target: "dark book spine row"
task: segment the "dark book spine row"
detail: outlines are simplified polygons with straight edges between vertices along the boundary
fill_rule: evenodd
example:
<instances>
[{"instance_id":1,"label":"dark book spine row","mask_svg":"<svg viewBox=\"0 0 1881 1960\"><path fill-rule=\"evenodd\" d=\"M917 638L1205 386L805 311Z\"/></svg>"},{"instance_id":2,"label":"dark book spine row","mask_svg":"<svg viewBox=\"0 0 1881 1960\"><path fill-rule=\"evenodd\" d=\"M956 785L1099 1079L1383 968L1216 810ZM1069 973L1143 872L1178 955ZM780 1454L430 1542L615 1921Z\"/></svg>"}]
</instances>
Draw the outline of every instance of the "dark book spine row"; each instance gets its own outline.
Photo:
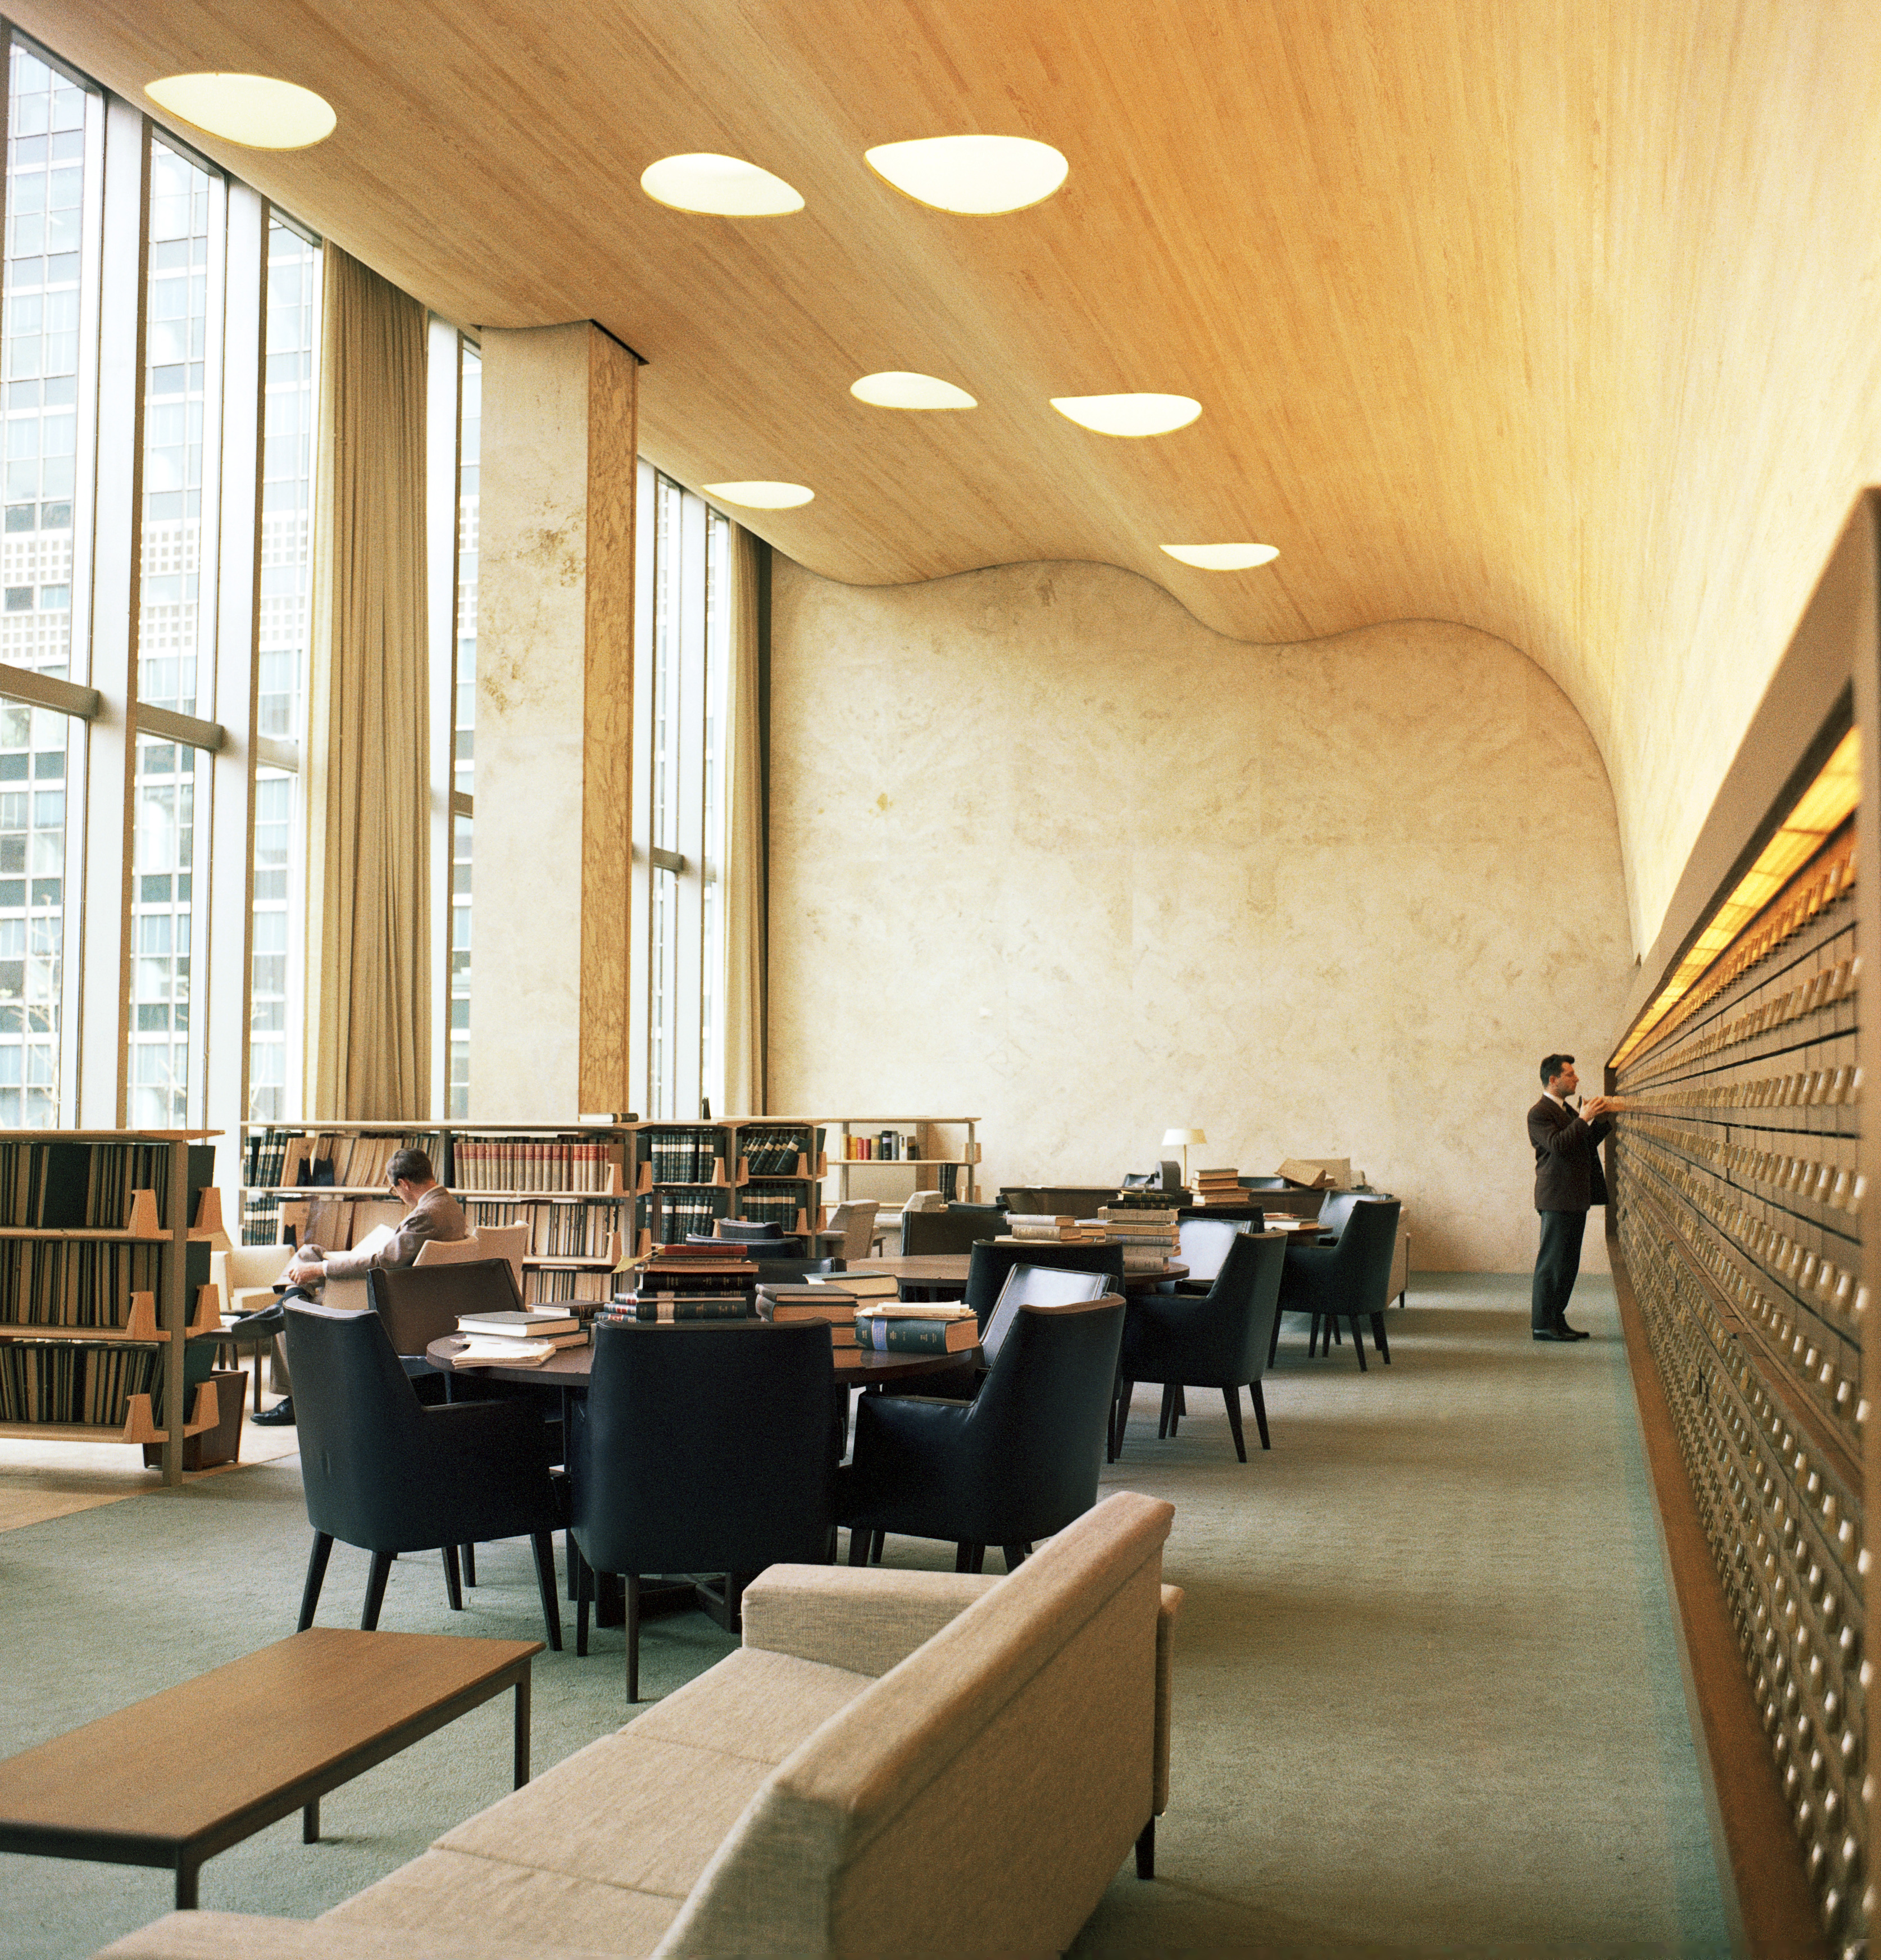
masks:
<instances>
[{"instance_id":1,"label":"dark book spine row","mask_svg":"<svg viewBox=\"0 0 1881 1960\"><path fill-rule=\"evenodd\" d=\"M527 1307L561 1303L599 1303L608 1299L612 1275L605 1272L564 1269L529 1269L525 1271L524 1300Z\"/></svg>"},{"instance_id":2,"label":"dark book spine row","mask_svg":"<svg viewBox=\"0 0 1881 1960\"><path fill-rule=\"evenodd\" d=\"M160 1349L128 1348L87 1348L75 1343L11 1344L0 1348L0 1423L70 1423L119 1427L127 1420L130 1396L141 1393L152 1396L153 1414L160 1424L164 1355Z\"/></svg>"},{"instance_id":3,"label":"dark book spine row","mask_svg":"<svg viewBox=\"0 0 1881 1960\"><path fill-rule=\"evenodd\" d=\"M242 1243L246 1246L269 1246L279 1242L281 1198L275 1195L244 1194L242 1220Z\"/></svg>"},{"instance_id":4,"label":"dark book spine row","mask_svg":"<svg viewBox=\"0 0 1881 1960\"><path fill-rule=\"evenodd\" d=\"M655 1183L704 1183L714 1180L723 1133L715 1129L675 1128L647 1131L648 1157Z\"/></svg>"},{"instance_id":5,"label":"dark book spine row","mask_svg":"<svg viewBox=\"0 0 1881 1960\"><path fill-rule=\"evenodd\" d=\"M813 1168L817 1155L822 1147L823 1131L805 1126L782 1126L773 1130L740 1131L740 1153L751 1177L784 1177L796 1176L799 1159L808 1156Z\"/></svg>"},{"instance_id":6,"label":"dark book spine row","mask_svg":"<svg viewBox=\"0 0 1881 1960\"><path fill-rule=\"evenodd\" d=\"M754 1193L747 1191L742 1198L741 1216L759 1222L777 1221L788 1228L794 1225L799 1212L806 1208L797 1196L786 1194Z\"/></svg>"},{"instance_id":7,"label":"dark book spine row","mask_svg":"<svg viewBox=\"0 0 1881 1960\"><path fill-rule=\"evenodd\" d=\"M75 1241L0 1239L0 1299L8 1325L115 1329L127 1325L132 1291L158 1291L163 1248L157 1244ZM206 1280L206 1246L203 1247L203 1280Z\"/></svg>"}]
</instances>

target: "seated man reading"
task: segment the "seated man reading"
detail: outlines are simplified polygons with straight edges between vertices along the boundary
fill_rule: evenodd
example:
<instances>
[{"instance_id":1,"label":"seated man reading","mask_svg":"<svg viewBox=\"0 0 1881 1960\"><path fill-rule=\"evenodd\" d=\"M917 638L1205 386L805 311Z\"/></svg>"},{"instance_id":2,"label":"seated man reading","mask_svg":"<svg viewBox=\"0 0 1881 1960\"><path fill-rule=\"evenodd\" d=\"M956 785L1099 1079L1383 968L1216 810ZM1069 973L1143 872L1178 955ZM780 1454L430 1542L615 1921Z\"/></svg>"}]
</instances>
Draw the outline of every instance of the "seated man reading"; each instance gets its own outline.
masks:
<instances>
[{"instance_id":1,"label":"seated man reading","mask_svg":"<svg viewBox=\"0 0 1881 1960\"><path fill-rule=\"evenodd\" d=\"M456 1241L468 1237L469 1230L462 1211L452 1195L437 1182L431 1160L422 1150L404 1149L394 1154L387 1169L391 1189L408 1210L394 1232L373 1235L380 1242L354 1252L327 1252L315 1244L301 1246L285 1271L289 1297L310 1297L310 1290L329 1279L363 1278L373 1267L404 1267L415 1264L421 1246L429 1240ZM294 1422L291 1394L274 1408L253 1418L259 1424L287 1426Z\"/></svg>"}]
</instances>

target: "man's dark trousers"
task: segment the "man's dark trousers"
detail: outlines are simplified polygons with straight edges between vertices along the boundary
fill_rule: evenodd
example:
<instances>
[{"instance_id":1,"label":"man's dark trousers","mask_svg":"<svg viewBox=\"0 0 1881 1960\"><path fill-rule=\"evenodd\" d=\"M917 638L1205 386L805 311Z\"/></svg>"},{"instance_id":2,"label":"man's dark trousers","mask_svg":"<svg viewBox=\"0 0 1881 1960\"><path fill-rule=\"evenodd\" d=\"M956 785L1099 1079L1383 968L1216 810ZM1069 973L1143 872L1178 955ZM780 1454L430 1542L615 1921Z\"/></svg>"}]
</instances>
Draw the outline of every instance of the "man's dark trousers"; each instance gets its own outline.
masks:
<instances>
[{"instance_id":1,"label":"man's dark trousers","mask_svg":"<svg viewBox=\"0 0 1881 1960\"><path fill-rule=\"evenodd\" d=\"M1531 1304L1531 1331L1554 1330L1562 1325L1578 1274L1587 1216L1585 1211L1544 1211L1540 1212L1540 1246L1533 1274Z\"/></svg>"}]
</instances>

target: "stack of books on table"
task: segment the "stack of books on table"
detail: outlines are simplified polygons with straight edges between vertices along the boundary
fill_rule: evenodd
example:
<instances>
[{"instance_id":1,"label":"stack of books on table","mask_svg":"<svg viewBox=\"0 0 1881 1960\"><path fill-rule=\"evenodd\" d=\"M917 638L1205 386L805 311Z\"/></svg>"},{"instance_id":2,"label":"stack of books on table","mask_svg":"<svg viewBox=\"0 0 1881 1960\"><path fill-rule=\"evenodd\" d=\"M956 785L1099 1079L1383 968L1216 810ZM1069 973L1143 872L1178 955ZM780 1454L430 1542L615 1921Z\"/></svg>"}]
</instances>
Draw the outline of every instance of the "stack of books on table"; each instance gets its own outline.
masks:
<instances>
[{"instance_id":1,"label":"stack of books on table","mask_svg":"<svg viewBox=\"0 0 1881 1960\"><path fill-rule=\"evenodd\" d=\"M540 1366L558 1348L585 1344L589 1336L574 1313L558 1310L521 1309L459 1316L457 1329L468 1344L453 1357L456 1366L500 1365L514 1367Z\"/></svg>"},{"instance_id":2,"label":"stack of books on table","mask_svg":"<svg viewBox=\"0 0 1881 1960\"><path fill-rule=\"evenodd\" d=\"M977 1319L973 1309L963 1303L890 1304L885 1303L858 1308L853 1317L856 1341L860 1348L889 1353L958 1353L976 1348L980 1341Z\"/></svg>"},{"instance_id":3,"label":"stack of books on table","mask_svg":"<svg viewBox=\"0 0 1881 1960\"><path fill-rule=\"evenodd\" d=\"M1108 1240L1123 1246L1125 1274L1159 1271L1174 1253L1178 1241L1177 1212L1161 1194L1141 1194L1155 1198L1154 1204L1136 1201L1139 1194L1125 1194L1100 1210L1099 1216Z\"/></svg>"},{"instance_id":4,"label":"stack of books on table","mask_svg":"<svg viewBox=\"0 0 1881 1960\"><path fill-rule=\"evenodd\" d=\"M1238 1168L1199 1169L1195 1176L1196 1201L1201 1205L1245 1203L1249 1195L1241 1182Z\"/></svg>"},{"instance_id":5,"label":"stack of books on table","mask_svg":"<svg viewBox=\"0 0 1881 1960\"><path fill-rule=\"evenodd\" d=\"M633 1291L616 1294L603 1317L610 1320L668 1322L701 1319L745 1319L752 1316L758 1274L755 1261L734 1240L697 1246L669 1244L659 1247L637 1271Z\"/></svg>"},{"instance_id":6,"label":"stack of books on table","mask_svg":"<svg viewBox=\"0 0 1881 1960\"><path fill-rule=\"evenodd\" d=\"M892 1274L863 1271L809 1277L798 1282L763 1282L757 1290L757 1311L760 1317L781 1324L821 1320L830 1325L833 1348L851 1350L858 1344L855 1317L858 1309L898 1303L898 1285Z\"/></svg>"},{"instance_id":7,"label":"stack of books on table","mask_svg":"<svg viewBox=\"0 0 1881 1960\"><path fill-rule=\"evenodd\" d=\"M756 1310L760 1318L781 1325L821 1321L830 1325L832 1348L850 1350L857 1344L853 1320L856 1303L853 1296L834 1286L815 1286L807 1281L765 1283L757 1289Z\"/></svg>"},{"instance_id":8,"label":"stack of books on table","mask_svg":"<svg viewBox=\"0 0 1881 1960\"><path fill-rule=\"evenodd\" d=\"M1069 1215L1037 1214L1008 1215L1006 1233L994 1242L1035 1244L1103 1242L1105 1235L1101 1227Z\"/></svg>"}]
</instances>

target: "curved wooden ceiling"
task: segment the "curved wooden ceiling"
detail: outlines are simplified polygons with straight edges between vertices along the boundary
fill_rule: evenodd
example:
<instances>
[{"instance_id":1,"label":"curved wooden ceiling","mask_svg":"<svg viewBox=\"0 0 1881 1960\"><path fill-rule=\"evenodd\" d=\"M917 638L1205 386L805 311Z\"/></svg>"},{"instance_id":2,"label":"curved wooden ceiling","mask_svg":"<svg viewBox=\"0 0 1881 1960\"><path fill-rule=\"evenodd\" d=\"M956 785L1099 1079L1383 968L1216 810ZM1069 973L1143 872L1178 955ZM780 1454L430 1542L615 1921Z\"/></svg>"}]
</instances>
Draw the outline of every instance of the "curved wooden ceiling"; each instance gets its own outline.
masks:
<instances>
[{"instance_id":1,"label":"curved wooden ceiling","mask_svg":"<svg viewBox=\"0 0 1881 1960\"><path fill-rule=\"evenodd\" d=\"M12 18L129 97L161 73L210 67L278 73L326 94L341 119L329 143L286 156L205 145L239 173L449 317L503 327L593 317L643 353L642 447L686 482L783 476L815 487L813 504L751 520L782 551L837 580L897 583L1022 559L1102 559L1155 579L1215 629L1251 641L1294 641L1400 617L1445 618L1502 635L1543 663L1588 720L1615 783L1639 943L1648 943L1704 812L1857 488L1881 473L1881 11L1870 0L1669 5L1663 0L621 0L561 8L468 0L18 0ZM1069 184L1044 205L999 218L953 218L904 200L862 163L871 143L965 129L1038 135L1069 155ZM704 148L749 158L803 192L803 214L744 222L683 215L645 199L637 175L656 156ZM1140 443L1086 434L1053 412L1048 396L1140 388L1192 393L1205 411L1190 429ZM971 414L901 415L854 402L849 382L883 368L934 372L980 398ZM1277 564L1224 575L1178 566L1158 545L1248 537L1279 546Z\"/></svg>"}]
</instances>

